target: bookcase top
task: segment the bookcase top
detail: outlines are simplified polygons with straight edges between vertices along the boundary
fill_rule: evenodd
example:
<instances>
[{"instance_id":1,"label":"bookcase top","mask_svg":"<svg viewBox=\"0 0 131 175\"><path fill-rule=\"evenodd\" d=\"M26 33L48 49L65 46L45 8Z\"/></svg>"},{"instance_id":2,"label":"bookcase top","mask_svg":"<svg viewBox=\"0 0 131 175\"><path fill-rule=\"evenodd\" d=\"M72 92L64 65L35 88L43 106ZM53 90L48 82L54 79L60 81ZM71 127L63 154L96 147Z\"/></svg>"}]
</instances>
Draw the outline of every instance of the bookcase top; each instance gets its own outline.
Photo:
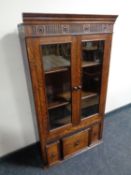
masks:
<instances>
[{"instance_id":1,"label":"bookcase top","mask_svg":"<svg viewBox=\"0 0 131 175\"><path fill-rule=\"evenodd\" d=\"M117 17L117 15L104 15L88 14L57 14L49 13L51 14L47 13L23 13L23 22L26 23L35 23L45 21L86 21L103 22L105 21L114 23Z\"/></svg>"}]
</instances>

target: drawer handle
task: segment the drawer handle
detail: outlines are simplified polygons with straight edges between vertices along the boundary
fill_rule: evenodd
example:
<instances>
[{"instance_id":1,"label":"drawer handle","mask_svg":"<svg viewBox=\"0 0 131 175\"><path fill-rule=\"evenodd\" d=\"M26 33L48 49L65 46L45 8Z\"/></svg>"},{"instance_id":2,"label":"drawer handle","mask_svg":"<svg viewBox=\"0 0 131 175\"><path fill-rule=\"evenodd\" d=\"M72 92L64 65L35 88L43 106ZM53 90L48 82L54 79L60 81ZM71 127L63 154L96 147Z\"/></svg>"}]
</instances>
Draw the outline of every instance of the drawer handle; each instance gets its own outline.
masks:
<instances>
[{"instance_id":1,"label":"drawer handle","mask_svg":"<svg viewBox=\"0 0 131 175\"><path fill-rule=\"evenodd\" d=\"M82 86L81 85L73 87L73 90L78 91L76 90L81 90L82 88Z\"/></svg>"},{"instance_id":2,"label":"drawer handle","mask_svg":"<svg viewBox=\"0 0 131 175\"><path fill-rule=\"evenodd\" d=\"M72 90L77 91L78 89L78 87L76 86L72 88L74 89Z\"/></svg>"},{"instance_id":3,"label":"drawer handle","mask_svg":"<svg viewBox=\"0 0 131 175\"><path fill-rule=\"evenodd\" d=\"M74 143L74 147L78 146L80 144L80 140L78 140Z\"/></svg>"},{"instance_id":4,"label":"drawer handle","mask_svg":"<svg viewBox=\"0 0 131 175\"><path fill-rule=\"evenodd\" d=\"M79 84L78 89L82 89L82 86L80 85Z\"/></svg>"}]
</instances>

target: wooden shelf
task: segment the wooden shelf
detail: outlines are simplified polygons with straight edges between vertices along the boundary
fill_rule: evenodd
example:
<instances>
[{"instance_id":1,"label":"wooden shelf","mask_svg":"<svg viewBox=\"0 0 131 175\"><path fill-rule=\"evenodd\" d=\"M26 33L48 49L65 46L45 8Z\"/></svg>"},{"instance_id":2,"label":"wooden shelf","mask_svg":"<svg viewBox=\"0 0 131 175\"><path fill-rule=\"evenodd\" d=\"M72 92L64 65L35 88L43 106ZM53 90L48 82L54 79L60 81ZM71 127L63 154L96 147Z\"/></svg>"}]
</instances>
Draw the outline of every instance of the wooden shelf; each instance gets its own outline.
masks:
<instances>
[{"instance_id":1,"label":"wooden shelf","mask_svg":"<svg viewBox=\"0 0 131 175\"><path fill-rule=\"evenodd\" d=\"M64 117L59 119L55 119L55 121L50 122L50 129L53 130L51 129L56 129L56 127L60 127L65 125L71 123L71 116L66 116Z\"/></svg>"},{"instance_id":2,"label":"wooden shelf","mask_svg":"<svg viewBox=\"0 0 131 175\"><path fill-rule=\"evenodd\" d=\"M98 94L93 92L90 92L82 91L82 99L81 97L82 100L90 98L97 96L98 96Z\"/></svg>"},{"instance_id":3,"label":"wooden shelf","mask_svg":"<svg viewBox=\"0 0 131 175\"><path fill-rule=\"evenodd\" d=\"M68 101L71 99L71 92L69 91L67 92L65 92L58 95Z\"/></svg>"},{"instance_id":4,"label":"wooden shelf","mask_svg":"<svg viewBox=\"0 0 131 175\"><path fill-rule=\"evenodd\" d=\"M84 72L84 74L90 77L100 76L100 72L94 72L88 73L90 72Z\"/></svg>"},{"instance_id":5,"label":"wooden shelf","mask_svg":"<svg viewBox=\"0 0 131 175\"><path fill-rule=\"evenodd\" d=\"M63 71L69 70L68 69L70 66L70 61L63 57L58 55L53 55L53 54L51 55L47 55L43 56L44 67L45 73L53 73Z\"/></svg>"},{"instance_id":6,"label":"wooden shelf","mask_svg":"<svg viewBox=\"0 0 131 175\"><path fill-rule=\"evenodd\" d=\"M58 127L71 123L71 114L72 116L71 111L71 106L65 106L65 107L64 109L58 108L57 108L54 110L50 110L49 113L50 127L50 129L54 129L54 128Z\"/></svg>"},{"instance_id":7,"label":"wooden shelf","mask_svg":"<svg viewBox=\"0 0 131 175\"><path fill-rule=\"evenodd\" d=\"M93 92L90 92L82 91L82 95L81 98L82 100L93 97L98 96L98 94ZM67 92L63 93L59 96L61 97L67 100L67 102L70 98L70 92Z\"/></svg>"},{"instance_id":8,"label":"wooden shelf","mask_svg":"<svg viewBox=\"0 0 131 175\"><path fill-rule=\"evenodd\" d=\"M60 97L56 99L55 100L48 103L48 108L49 110L52 109L64 106L69 104L70 102L63 98Z\"/></svg>"},{"instance_id":9,"label":"wooden shelf","mask_svg":"<svg viewBox=\"0 0 131 175\"><path fill-rule=\"evenodd\" d=\"M61 68L57 68L51 69L47 71L45 71L45 74L50 74L60 72L64 72L69 70L69 67L59 67Z\"/></svg>"},{"instance_id":10,"label":"wooden shelf","mask_svg":"<svg viewBox=\"0 0 131 175\"><path fill-rule=\"evenodd\" d=\"M97 114L99 110L99 105L98 104L94 104L92 105L84 107L86 108L81 109L81 118L83 119L95 114Z\"/></svg>"},{"instance_id":11,"label":"wooden shelf","mask_svg":"<svg viewBox=\"0 0 131 175\"><path fill-rule=\"evenodd\" d=\"M88 67L97 66L101 64L99 62L91 61L84 61L83 60L82 65L83 68Z\"/></svg>"},{"instance_id":12,"label":"wooden shelf","mask_svg":"<svg viewBox=\"0 0 131 175\"><path fill-rule=\"evenodd\" d=\"M98 50L98 47L96 46L93 46L89 47L83 47L82 50L87 51L94 51Z\"/></svg>"},{"instance_id":13,"label":"wooden shelf","mask_svg":"<svg viewBox=\"0 0 131 175\"><path fill-rule=\"evenodd\" d=\"M91 100L88 100L88 98L83 99L81 102L81 108L85 108L90 107L96 105L100 104L99 103L99 96L97 95L98 96L94 96L89 99Z\"/></svg>"}]
</instances>

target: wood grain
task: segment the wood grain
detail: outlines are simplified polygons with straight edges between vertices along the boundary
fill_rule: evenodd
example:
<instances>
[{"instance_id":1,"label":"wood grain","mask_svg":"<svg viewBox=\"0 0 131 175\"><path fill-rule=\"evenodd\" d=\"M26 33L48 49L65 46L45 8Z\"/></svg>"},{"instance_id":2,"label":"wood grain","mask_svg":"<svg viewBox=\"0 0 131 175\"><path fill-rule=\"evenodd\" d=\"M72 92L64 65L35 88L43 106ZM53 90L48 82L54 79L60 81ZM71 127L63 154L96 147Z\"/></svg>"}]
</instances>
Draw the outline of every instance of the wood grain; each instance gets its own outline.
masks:
<instances>
[{"instance_id":1,"label":"wood grain","mask_svg":"<svg viewBox=\"0 0 131 175\"><path fill-rule=\"evenodd\" d=\"M86 130L81 132L80 132L70 136L62 139L63 147L63 156L66 157L67 157L80 150L86 147L87 147L88 143L88 131Z\"/></svg>"}]
</instances>

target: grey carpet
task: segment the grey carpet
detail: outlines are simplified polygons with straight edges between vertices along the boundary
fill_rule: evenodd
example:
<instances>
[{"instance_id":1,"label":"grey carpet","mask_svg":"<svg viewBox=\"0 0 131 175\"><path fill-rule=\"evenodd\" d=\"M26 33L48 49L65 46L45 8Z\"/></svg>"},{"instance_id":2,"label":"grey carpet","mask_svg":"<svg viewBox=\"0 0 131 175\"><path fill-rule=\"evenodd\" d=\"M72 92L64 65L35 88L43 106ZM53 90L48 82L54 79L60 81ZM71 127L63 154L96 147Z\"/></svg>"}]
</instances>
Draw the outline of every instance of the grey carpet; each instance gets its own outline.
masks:
<instances>
[{"instance_id":1,"label":"grey carpet","mask_svg":"<svg viewBox=\"0 0 131 175\"><path fill-rule=\"evenodd\" d=\"M61 164L52 167L48 169L42 169L42 162L40 156L40 152L38 144L33 145L25 149L16 152L5 157L0 160L0 175L131 175L131 105L130 105L111 113L106 116L104 127L104 142L100 145L64 162Z\"/></svg>"}]
</instances>

